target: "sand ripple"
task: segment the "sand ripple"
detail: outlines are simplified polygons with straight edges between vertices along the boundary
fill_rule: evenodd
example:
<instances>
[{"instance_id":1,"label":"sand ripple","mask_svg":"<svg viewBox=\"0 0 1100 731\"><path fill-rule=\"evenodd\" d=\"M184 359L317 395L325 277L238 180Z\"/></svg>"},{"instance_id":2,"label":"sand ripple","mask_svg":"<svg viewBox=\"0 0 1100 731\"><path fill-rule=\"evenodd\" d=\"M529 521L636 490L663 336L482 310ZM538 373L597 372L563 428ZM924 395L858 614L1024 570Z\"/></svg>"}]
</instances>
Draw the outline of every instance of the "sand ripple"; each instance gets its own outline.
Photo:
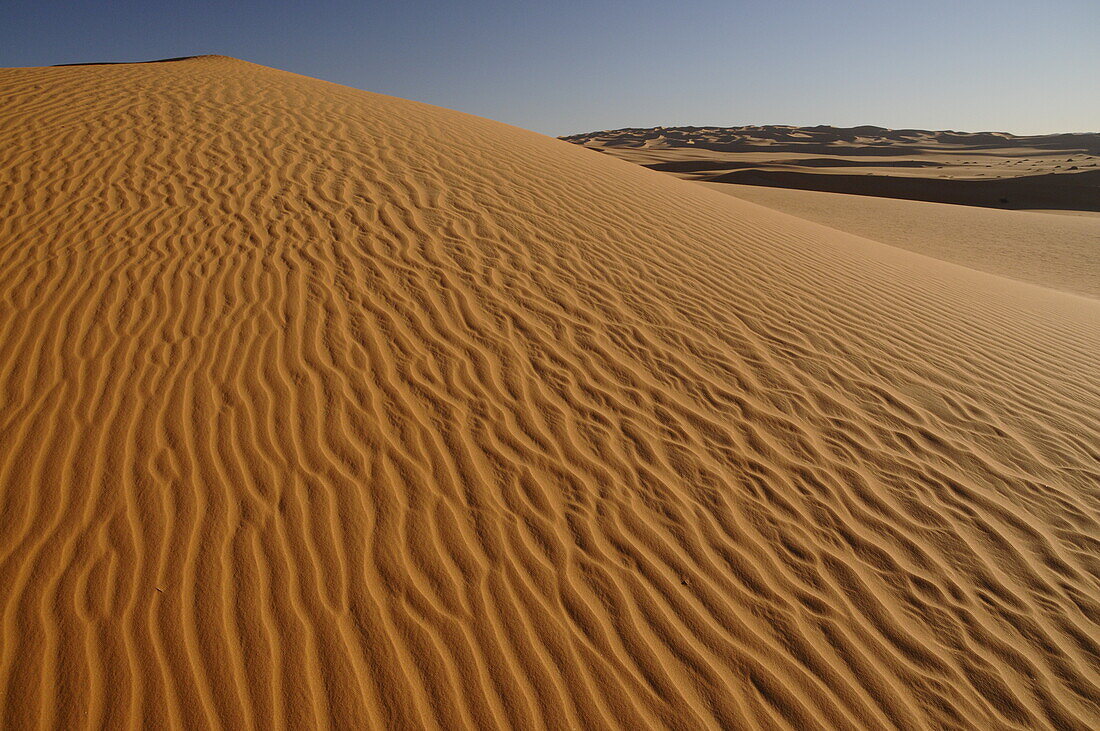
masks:
<instances>
[{"instance_id":1,"label":"sand ripple","mask_svg":"<svg viewBox=\"0 0 1100 731\"><path fill-rule=\"evenodd\" d=\"M488 121L209 56L175 63L0 71L0 727L298 728L1096 728L1100 721L1100 303L998 279L827 230L587 150Z\"/></svg>"}]
</instances>

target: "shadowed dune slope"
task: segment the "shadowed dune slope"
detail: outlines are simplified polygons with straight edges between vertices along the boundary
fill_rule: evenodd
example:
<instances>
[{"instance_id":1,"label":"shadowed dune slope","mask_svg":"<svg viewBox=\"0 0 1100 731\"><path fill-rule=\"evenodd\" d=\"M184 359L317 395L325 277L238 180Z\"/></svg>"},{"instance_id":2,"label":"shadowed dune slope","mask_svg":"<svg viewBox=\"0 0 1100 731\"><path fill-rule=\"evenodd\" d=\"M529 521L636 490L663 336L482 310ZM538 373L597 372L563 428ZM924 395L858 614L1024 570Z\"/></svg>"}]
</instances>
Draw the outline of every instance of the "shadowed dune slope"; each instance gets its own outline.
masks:
<instances>
[{"instance_id":1,"label":"shadowed dune slope","mask_svg":"<svg viewBox=\"0 0 1100 731\"><path fill-rule=\"evenodd\" d=\"M303 728L1088 728L1100 725L1100 303L990 276L840 233L552 139L492 122L224 58L206 56L177 63L0 70L0 726Z\"/></svg>"},{"instance_id":2,"label":"shadowed dune slope","mask_svg":"<svg viewBox=\"0 0 1100 731\"><path fill-rule=\"evenodd\" d=\"M708 178L708 182L753 185L945 203L974 206L992 206L1001 205L1018 209L1062 209L1078 211L1100 211L1100 170L1077 173L983 180L965 180L887 176L883 175L821 175L783 170L737 170Z\"/></svg>"}]
</instances>

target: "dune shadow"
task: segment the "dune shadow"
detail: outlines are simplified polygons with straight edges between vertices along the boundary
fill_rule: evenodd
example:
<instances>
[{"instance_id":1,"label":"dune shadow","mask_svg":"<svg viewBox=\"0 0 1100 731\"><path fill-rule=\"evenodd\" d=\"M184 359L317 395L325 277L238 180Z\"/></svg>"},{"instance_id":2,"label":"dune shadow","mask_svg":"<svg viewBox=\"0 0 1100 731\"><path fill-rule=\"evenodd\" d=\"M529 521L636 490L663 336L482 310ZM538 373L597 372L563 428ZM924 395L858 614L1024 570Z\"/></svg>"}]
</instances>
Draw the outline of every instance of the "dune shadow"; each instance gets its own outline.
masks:
<instances>
[{"instance_id":1,"label":"dune shadow","mask_svg":"<svg viewBox=\"0 0 1100 731\"><path fill-rule=\"evenodd\" d=\"M82 62L58 64L54 64L50 67L54 67L99 66L126 65L148 64L161 63L167 63L191 60L202 57L202 55L191 55L144 61L112 61Z\"/></svg>"},{"instance_id":2,"label":"dune shadow","mask_svg":"<svg viewBox=\"0 0 1100 731\"><path fill-rule=\"evenodd\" d=\"M696 173L726 170L742 170L766 167L875 167L917 168L941 167L943 163L917 160L878 161L862 160L851 160L839 158L808 158L771 161L752 162L708 160L697 160L675 161L647 164L643 166L661 172L684 173Z\"/></svg>"},{"instance_id":3,"label":"dune shadow","mask_svg":"<svg viewBox=\"0 0 1100 731\"><path fill-rule=\"evenodd\" d=\"M795 171L751 169L735 171L704 178L708 182L712 182L819 191L1008 209L1038 209L1092 211L1100 212L1100 170L1077 173L1058 173L1012 178L981 180L899 177L886 175L820 174Z\"/></svg>"}]
</instances>

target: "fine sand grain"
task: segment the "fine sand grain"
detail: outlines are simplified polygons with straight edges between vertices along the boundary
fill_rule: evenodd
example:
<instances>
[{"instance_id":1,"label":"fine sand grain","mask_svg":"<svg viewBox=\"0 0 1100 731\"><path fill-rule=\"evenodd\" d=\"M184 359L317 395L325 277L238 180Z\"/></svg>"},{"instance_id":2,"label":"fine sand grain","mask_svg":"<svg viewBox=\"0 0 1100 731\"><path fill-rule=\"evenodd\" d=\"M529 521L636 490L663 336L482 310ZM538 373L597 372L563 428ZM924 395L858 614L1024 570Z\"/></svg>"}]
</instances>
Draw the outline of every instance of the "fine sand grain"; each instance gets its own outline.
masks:
<instances>
[{"instance_id":1,"label":"fine sand grain","mask_svg":"<svg viewBox=\"0 0 1100 731\"><path fill-rule=\"evenodd\" d=\"M493 122L216 56L172 63L0 70L0 728L444 728L1097 728L1100 717L1100 302L973 271L797 219L602 154Z\"/></svg>"}]
</instances>

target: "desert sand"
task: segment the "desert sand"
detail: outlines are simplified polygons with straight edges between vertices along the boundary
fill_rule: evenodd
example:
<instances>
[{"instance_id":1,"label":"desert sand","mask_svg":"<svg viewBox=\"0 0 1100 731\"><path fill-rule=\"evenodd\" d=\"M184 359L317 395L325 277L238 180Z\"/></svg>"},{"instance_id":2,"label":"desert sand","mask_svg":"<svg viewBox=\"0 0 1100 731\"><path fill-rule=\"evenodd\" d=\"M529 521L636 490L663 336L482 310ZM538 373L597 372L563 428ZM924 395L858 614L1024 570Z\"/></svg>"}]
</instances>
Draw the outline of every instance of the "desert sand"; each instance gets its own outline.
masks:
<instances>
[{"instance_id":1,"label":"desert sand","mask_svg":"<svg viewBox=\"0 0 1100 731\"><path fill-rule=\"evenodd\" d=\"M1001 132L965 132L906 129L896 130L873 126L847 128L769 125L737 127L662 127L647 129L630 128L573 135L561 139L683 177L702 181L829 192L1019 210L1100 211L1100 133L1022 136Z\"/></svg>"},{"instance_id":2,"label":"desert sand","mask_svg":"<svg viewBox=\"0 0 1100 731\"><path fill-rule=\"evenodd\" d=\"M1100 134L1068 134L1023 137L1002 133L969 133L860 127L856 128L767 126L730 128L702 127L612 130L571 136L563 139L778 210L860 236L980 270L1073 293L1100 298Z\"/></svg>"},{"instance_id":3,"label":"desert sand","mask_svg":"<svg viewBox=\"0 0 1100 731\"><path fill-rule=\"evenodd\" d=\"M1062 212L1002 210L990 208L793 189L704 182L700 185L860 236L980 270L1064 291L1100 298L1100 216L1066 215Z\"/></svg>"},{"instance_id":4,"label":"desert sand","mask_svg":"<svg viewBox=\"0 0 1100 731\"><path fill-rule=\"evenodd\" d=\"M1096 728L1100 720L1100 301L975 270L819 225L558 140L460 113L339 86L221 56L171 62L0 70L0 121L0 728L155 728Z\"/></svg>"}]
</instances>

